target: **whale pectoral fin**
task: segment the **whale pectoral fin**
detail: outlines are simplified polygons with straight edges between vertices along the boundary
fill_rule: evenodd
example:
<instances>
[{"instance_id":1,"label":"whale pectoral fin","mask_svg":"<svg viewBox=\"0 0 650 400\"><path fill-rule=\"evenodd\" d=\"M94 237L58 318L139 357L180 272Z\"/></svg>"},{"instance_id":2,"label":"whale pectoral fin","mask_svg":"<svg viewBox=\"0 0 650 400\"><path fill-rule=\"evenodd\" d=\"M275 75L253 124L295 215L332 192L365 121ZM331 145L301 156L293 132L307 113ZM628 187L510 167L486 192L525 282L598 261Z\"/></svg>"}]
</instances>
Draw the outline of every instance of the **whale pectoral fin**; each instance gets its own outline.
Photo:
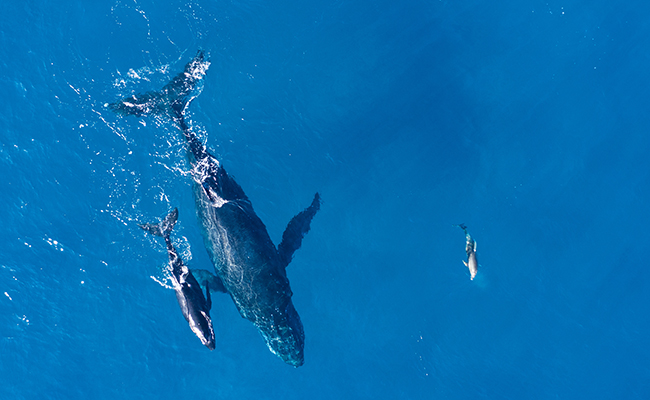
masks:
<instances>
[{"instance_id":1,"label":"whale pectoral fin","mask_svg":"<svg viewBox=\"0 0 650 400\"><path fill-rule=\"evenodd\" d=\"M210 290L209 282L206 281L206 285L205 283L206 289L206 306L208 311L210 311L212 306Z\"/></svg>"},{"instance_id":2,"label":"whale pectoral fin","mask_svg":"<svg viewBox=\"0 0 650 400\"><path fill-rule=\"evenodd\" d=\"M278 248L278 253L282 263L285 268L290 262L295 251L300 248L303 239L305 235L310 229L310 223L316 213L320 207L320 197L318 193L316 193L310 206L292 218L288 224L283 234L282 240Z\"/></svg>"},{"instance_id":3,"label":"whale pectoral fin","mask_svg":"<svg viewBox=\"0 0 650 400\"><path fill-rule=\"evenodd\" d=\"M200 269L192 269L191 271L192 273L199 283L209 288L210 291L215 292L221 292L226 293L226 290L220 278L206 270Z\"/></svg>"},{"instance_id":4,"label":"whale pectoral fin","mask_svg":"<svg viewBox=\"0 0 650 400\"><path fill-rule=\"evenodd\" d=\"M463 260L462 259L463 264L467 267L469 267L467 262Z\"/></svg>"}]
</instances>

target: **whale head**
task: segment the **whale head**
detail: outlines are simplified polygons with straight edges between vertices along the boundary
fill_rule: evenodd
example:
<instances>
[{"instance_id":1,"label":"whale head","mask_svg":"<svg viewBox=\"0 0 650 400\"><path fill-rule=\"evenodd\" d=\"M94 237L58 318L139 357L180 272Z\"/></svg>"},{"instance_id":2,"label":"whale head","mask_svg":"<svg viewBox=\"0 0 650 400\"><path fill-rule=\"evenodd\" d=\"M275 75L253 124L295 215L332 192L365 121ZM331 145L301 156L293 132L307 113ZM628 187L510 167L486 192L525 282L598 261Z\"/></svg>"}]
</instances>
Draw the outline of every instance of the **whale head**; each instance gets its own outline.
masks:
<instances>
[{"instance_id":1,"label":"whale head","mask_svg":"<svg viewBox=\"0 0 650 400\"><path fill-rule=\"evenodd\" d=\"M214 331L209 313L203 310L196 310L195 312L189 313L186 317L190 325L191 329L201 341L201 343L211 350L215 350L215 336Z\"/></svg>"},{"instance_id":2,"label":"whale head","mask_svg":"<svg viewBox=\"0 0 650 400\"><path fill-rule=\"evenodd\" d=\"M271 352L277 355L286 363L295 367L303 366L304 362L304 332L301 320L290 299L285 306L275 310L267 320L262 324L258 324L258 328Z\"/></svg>"}]
</instances>

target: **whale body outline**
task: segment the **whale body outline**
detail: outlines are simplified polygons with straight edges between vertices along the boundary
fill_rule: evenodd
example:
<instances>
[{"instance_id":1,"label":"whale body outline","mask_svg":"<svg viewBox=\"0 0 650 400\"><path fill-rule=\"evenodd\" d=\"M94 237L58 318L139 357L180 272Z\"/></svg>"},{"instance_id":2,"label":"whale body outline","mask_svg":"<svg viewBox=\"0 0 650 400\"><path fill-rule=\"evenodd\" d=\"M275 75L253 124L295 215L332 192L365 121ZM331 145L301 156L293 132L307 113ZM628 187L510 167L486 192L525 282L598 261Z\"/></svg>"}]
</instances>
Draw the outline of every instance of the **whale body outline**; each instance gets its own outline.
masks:
<instances>
[{"instance_id":1,"label":"whale body outline","mask_svg":"<svg viewBox=\"0 0 650 400\"><path fill-rule=\"evenodd\" d=\"M220 283L223 290L230 295L242 317L251 321L257 328L270 350L288 364L298 367L304 364L304 328L291 299L293 294L286 273L286 268L310 228L311 220L320 208L320 195L316 193L309 207L292 218L284 232L280 245L276 248L271 239L264 224L254 211L251 202L237 183L194 133L185 120L187 107L202 89L202 80L210 64L200 49L195 58L186 65L184 71L175 77L158 92L148 92L143 95L134 95L109 105L115 112L126 115L145 116L150 114L167 115L178 125L188 145L188 159L192 168L191 173L197 213L205 245Z\"/></svg>"}]
</instances>

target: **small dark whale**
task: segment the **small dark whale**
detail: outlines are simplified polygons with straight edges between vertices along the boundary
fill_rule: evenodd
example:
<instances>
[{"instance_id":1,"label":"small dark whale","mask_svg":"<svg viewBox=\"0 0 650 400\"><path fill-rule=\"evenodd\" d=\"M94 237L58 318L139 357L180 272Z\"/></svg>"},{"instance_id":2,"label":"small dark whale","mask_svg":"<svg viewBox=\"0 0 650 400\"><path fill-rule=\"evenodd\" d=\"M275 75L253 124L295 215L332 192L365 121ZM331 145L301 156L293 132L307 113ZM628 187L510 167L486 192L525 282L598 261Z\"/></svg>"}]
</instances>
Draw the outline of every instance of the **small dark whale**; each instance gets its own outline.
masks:
<instances>
[{"instance_id":1,"label":"small dark whale","mask_svg":"<svg viewBox=\"0 0 650 400\"><path fill-rule=\"evenodd\" d=\"M206 284L206 296L204 297L201 287L189 269L180 258L170 239L170 234L177 220L179 210L175 208L160 224L138 224L142 229L154 235L164 237L170 261L172 281L181 310L191 329L206 347L211 350L215 350L215 336L209 312L211 308L210 288Z\"/></svg>"},{"instance_id":2,"label":"small dark whale","mask_svg":"<svg viewBox=\"0 0 650 400\"><path fill-rule=\"evenodd\" d=\"M206 248L214 265L216 274L225 291L230 295L242 317L251 321L257 328L271 351L287 363L296 367L304 364L304 336L303 325L291 299L292 293L286 271L295 251L300 247L304 236L310 229L311 220L320 208L320 195L316 193L310 206L292 218L285 230L280 245L276 248L270 238L265 226L253 209L251 202L242 189L187 125L185 118L185 110L200 90L200 81L207 68L203 53L199 51L195 59L186 65L184 72L177 76L159 92L133 96L115 103L109 107L120 113L140 116L152 112L167 114L177 123L188 144L188 158L192 168L193 185L197 211Z\"/></svg>"},{"instance_id":3,"label":"small dark whale","mask_svg":"<svg viewBox=\"0 0 650 400\"><path fill-rule=\"evenodd\" d=\"M458 225L454 225L461 228L465 232L466 240L466 253L468 258L467 262L463 261L464 265L468 268L470 272L471 280L473 280L477 273L478 269L478 265L476 253L477 246L476 242L467 231L467 227L463 224Z\"/></svg>"}]
</instances>

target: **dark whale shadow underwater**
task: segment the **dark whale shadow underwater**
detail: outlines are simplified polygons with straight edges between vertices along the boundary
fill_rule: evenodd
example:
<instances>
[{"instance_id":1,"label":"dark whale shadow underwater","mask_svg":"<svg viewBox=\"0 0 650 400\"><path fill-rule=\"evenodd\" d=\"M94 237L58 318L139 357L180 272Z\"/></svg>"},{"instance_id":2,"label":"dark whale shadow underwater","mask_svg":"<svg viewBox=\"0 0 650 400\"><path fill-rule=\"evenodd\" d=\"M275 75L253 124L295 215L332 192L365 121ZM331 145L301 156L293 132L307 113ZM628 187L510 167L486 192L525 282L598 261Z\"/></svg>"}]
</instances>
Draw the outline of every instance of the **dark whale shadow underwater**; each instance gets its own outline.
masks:
<instances>
[{"instance_id":1,"label":"dark whale shadow underwater","mask_svg":"<svg viewBox=\"0 0 650 400\"><path fill-rule=\"evenodd\" d=\"M176 76L158 92L149 92L128 97L109 105L113 111L125 115L145 116L152 114L168 116L177 124L188 144L188 156L192 169L193 187L197 211L205 246L214 265L217 283L209 286L214 290L222 290L229 294L243 318L250 320L257 328L271 351L287 363L296 367L304 364L304 336L303 325L291 299L292 293L286 271L295 251L300 248L304 235L309 231L312 219L320 207L320 197L317 192L310 206L292 218L285 229L280 245L276 248L269 236L266 227L254 211L250 201L242 189L201 142L185 121L185 113L190 103L201 92L204 76L210 64L205 58L203 52L199 51L194 59L185 66L184 71Z\"/></svg>"}]
</instances>

